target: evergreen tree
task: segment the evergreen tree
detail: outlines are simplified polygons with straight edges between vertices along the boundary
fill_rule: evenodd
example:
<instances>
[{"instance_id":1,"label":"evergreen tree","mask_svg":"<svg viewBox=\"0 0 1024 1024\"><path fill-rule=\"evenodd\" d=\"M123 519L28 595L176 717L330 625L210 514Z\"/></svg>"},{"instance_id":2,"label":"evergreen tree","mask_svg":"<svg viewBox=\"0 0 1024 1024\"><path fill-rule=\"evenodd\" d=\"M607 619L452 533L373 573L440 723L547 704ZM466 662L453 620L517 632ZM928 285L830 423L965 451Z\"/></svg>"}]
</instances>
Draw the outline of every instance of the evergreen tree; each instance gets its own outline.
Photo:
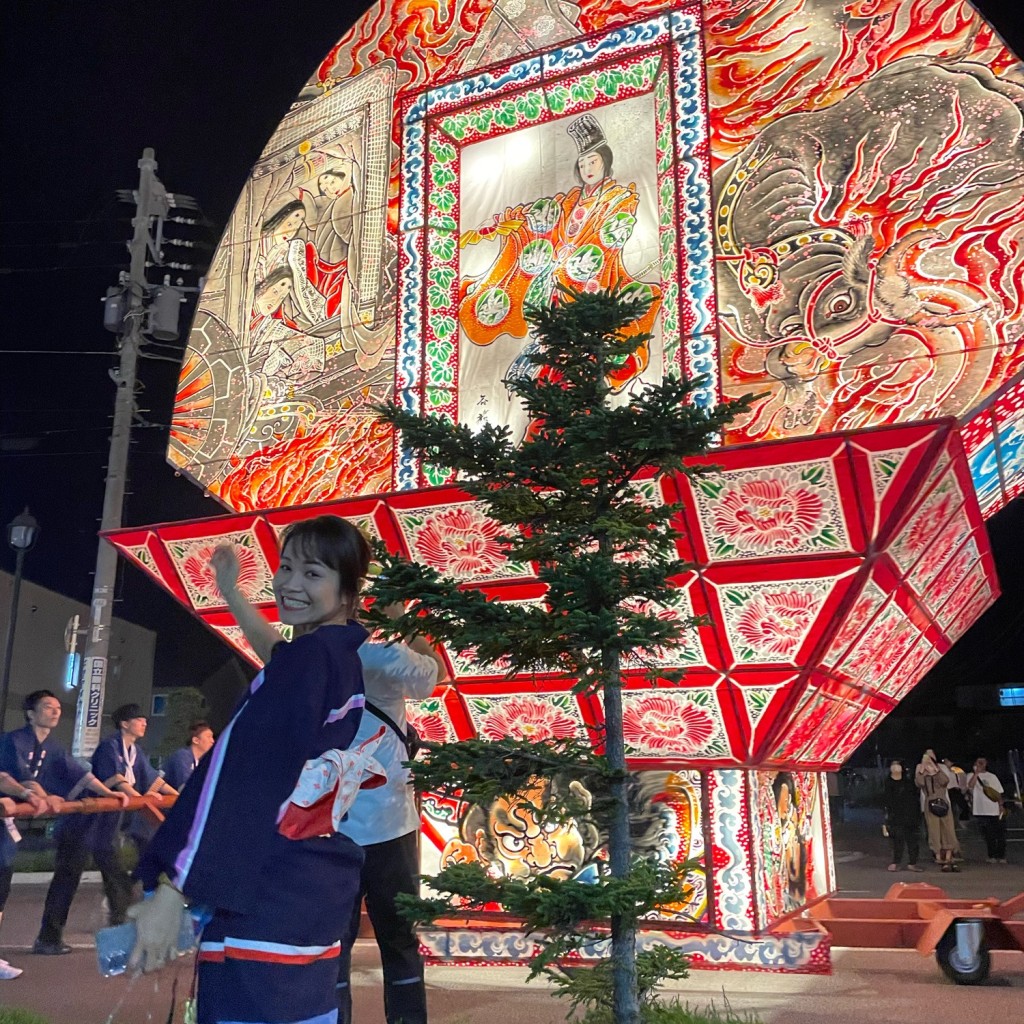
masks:
<instances>
[{"instance_id":1,"label":"evergreen tree","mask_svg":"<svg viewBox=\"0 0 1024 1024\"><path fill-rule=\"evenodd\" d=\"M382 605L416 595L395 627L399 633L414 629L486 663L507 665L509 674L560 671L572 679L575 692L600 695L605 717L603 754L577 742L473 741L434 745L414 769L417 788L489 806L494 799L538 792L537 779L571 778L577 784L548 787L548 798L530 810L547 821L591 818L606 836L609 864L597 883L536 877L526 881L490 877L479 864L451 865L429 882L440 898L410 902L409 912L422 922L451 913L451 898L473 908L495 901L545 939L532 973L553 976L574 1005L593 1008L585 1020L633 1024L648 1017L658 980L685 973L685 960L666 949L635 954L637 921L660 905L682 902L685 865L666 870L631 854L629 791L622 730L622 667L646 667L662 686L679 678L657 667L658 651L677 643L695 620L657 615L678 605L679 593L669 581L687 569L676 548L678 506L664 503L645 482L651 473L689 472L682 459L705 452L746 400L704 410L689 402L691 393L705 382L669 377L612 407L609 373L650 339L627 333L643 310L633 294L619 289L601 293L562 292L554 305L528 312L534 344L523 355L533 370L504 382L522 402L531 424L524 442L516 446L507 427L487 425L477 429L436 416L417 416L389 406L379 411L425 461L458 474L458 481L504 529L501 539L509 559L536 564L546 607L497 603L422 566L385 556L373 592ZM611 935L611 962L567 977L554 969L559 961Z\"/></svg>"},{"instance_id":2,"label":"evergreen tree","mask_svg":"<svg viewBox=\"0 0 1024 1024\"><path fill-rule=\"evenodd\" d=\"M167 692L166 717L162 737L154 753L162 757L166 757L182 746L188 746L191 738L190 729L193 722L204 717L207 709L205 699L201 691L194 687L180 687Z\"/></svg>"}]
</instances>

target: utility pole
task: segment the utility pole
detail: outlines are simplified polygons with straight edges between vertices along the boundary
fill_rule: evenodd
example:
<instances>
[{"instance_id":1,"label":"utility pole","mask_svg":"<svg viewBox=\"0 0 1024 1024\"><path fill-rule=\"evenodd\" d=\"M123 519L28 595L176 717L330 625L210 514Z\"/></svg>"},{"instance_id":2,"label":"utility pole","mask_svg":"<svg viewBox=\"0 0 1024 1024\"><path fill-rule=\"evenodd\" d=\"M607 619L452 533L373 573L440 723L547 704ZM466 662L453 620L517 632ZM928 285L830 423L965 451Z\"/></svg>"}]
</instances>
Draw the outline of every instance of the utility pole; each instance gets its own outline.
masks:
<instances>
[{"instance_id":1,"label":"utility pole","mask_svg":"<svg viewBox=\"0 0 1024 1024\"><path fill-rule=\"evenodd\" d=\"M152 289L146 277L147 262L162 265L163 225L171 206L195 206L190 197L169 195L155 173L157 166L152 148L146 148L138 164L140 171L138 191L121 197L134 199L136 206L130 250L130 270L120 279L124 288L109 291L104 322L119 333L120 362L117 370L109 371L117 387L100 530L109 531L121 527L133 419L135 415L136 371L140 348L145 342L144 331L156 332L152 323L146 323ZM109 659L109 644L117 566L117 550L103 538L99 538L90 616L84 648L82 681L76 714L73 751L76 757L89 757L99 742Z\"/></svg>"}]
</instances>

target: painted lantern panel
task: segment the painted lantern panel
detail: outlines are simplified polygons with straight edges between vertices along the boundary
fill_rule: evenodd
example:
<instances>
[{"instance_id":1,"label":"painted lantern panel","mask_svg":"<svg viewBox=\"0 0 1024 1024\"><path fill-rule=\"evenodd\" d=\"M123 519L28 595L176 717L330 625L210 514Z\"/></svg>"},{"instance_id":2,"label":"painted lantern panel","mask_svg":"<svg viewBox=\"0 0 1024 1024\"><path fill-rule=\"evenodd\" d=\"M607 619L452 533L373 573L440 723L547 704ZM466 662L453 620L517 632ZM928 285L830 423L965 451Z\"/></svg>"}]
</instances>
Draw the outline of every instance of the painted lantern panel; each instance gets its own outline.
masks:
<instances>
[{"instance_id":1,"label":"painted lantern panel","mask_svg":"<svg viewBox=\"0 0 1024 1024\"><path fill-rule=\"evenodd\" d=\"M794 913L832 889L830 848L826 841L825 822L828 812L823 775L812 772L758 772L750 774L755 878L754 891L759 923L761 929L784 916Z\"/></svg>"},{"instance_id":2,"label":"painted lantern panel","mask_svg":"<svg viewBox=\"0 0 1024 1024\"><path fill-rule=\"evenodd\" d=\"M557 779L512 798L498 798L488 808L426 794L423 804L424 838L420 850L421 873L430 876L455 863L481 863L494 877L521 878L539 875L558 879L594 881L607 870L606 840L588 820L573 820L553 825L537 823L532 807L549 799L548 785L559 785ZM634 850L638 855L666 865L695 861L701 865L690 870L685 879L686 901L649 914L647 926L700 925L709 922L708 885L704 862L703 783L701 773L694 771L644 771L633 775L629 794ZM576 799L586 800L587 795L578 782L571 782Z\"/></svg>"},{"instance_id":3,"label":"painted lantern panel","mask_svg":"<svg viewBox=\"0 0 1024 1024\"><path fill-rule=\"evenodd\" d=\"M701 616L677 643L624 662L623 728L629 761L638 770L756 766L811 768L839 765L991 602L999 591L963 445L952 422L940 422L725 448L687 464L710 470L692 478L681 474L639 481L637 493L654 503L682 501L680 553L692 567L673 581L680 594L678 608L646 608L653 616ZM328 511L342 515L396 551L498 601L516 603L528 614L546 615L545 592L532 564L511 559L498 539L500 529L465 491L449 486L116 533L112 541L210 626L252 658L232 630L208 567L209 554L221 539L240 547L246 591L274 619L270 581L281 531L290 521ZM574 736L600 745L604 716L600 698L572 693L573 680L555 669L509 677L507 665L479 665L472 650L444 650L454 684L409 710L424 734L441 739L514 735L528 740ZM661 667L686 669L679 683L658 677Z\"/></svg>"},{"instance_id":4,"label":"painted lantern panel","mask_svg":"<svg viewBox=\"0 0 1024 1024\"><path fill-rule=\"evenodd\" d=\"M981 519L1024 490L1024 162L1019 143L1024 112L1022 68L965 0L685 0L378 0L328 54L272 136L244 187L207 277L182 365L167 457L235 514L212 520L120 531L111 538L123 553L255 664L218 595L206 561L221 539L240 547L245 591L273 618L269 581L281 531L290 521L328 511L489 597L545 612L533 566L509 560L488 517L442 473L419 464L374 417L373 405L390 401L472 425L501 423L521 440L534 428L507 391L533 345L523 309L558 301L560 285L593 290L617 283L652 304L631 326L637 346L608 376L617 403L670 373L703 378L695 402L763 392L709 460L719 473L644 482L651 498L686 503L679 605L651 614L704 616L674 648L652 652L657 665L687 669L682 683L651 682L638 663L625 663L624 721L640 847L666 863L695 858L687 901L647 923L657 942L674 943L700 963L820 970L828 942L791 936L731 954L711 929L755 934L834 885L819 768L841 764L999 593ZM575 736L601 745L603 706L555 671L508 679L505 665L478 665L473 651L444 651L454 681L407 710L425 739ZM603 838L579 821L540 836L522 807L473 807L426 797L422 869L475 859L497 874L592 878L604 865ZM498 929L425 933L424 945L440 957L527 959L529 938ZM493 827L516 818L521 835Z\"/></svg>"},{"instance_id":5,"label":"painted lantern panel","mask_svg":"<svg viewBox=\"0 0 1024 1024\"><path fill-rule=\"evenodd\" d=\"M715 180L715 228L723 390L726 395L768 391L749 416L730 429L732 440L754 440L966 413L1018 371L1024 358L1021 219L1024 208L1024 156L1017 141L1024 107L1019 64L966 3L910 1L881 4L704 4Z\"/></svg>"},{"instance_id":6,"label":"painted lantern panel","mask_svg":"<svg viewBox=\"0 0 1024 1024\"><path fill-rule=\"evenodd\" d=\"M708 375L699 402L750 391L767 393L750 416L732 426L728 441L755 441L946 415L968 416L1022 369L1022 96L1018 63L965 0L896 0L880 5L744 0L735 3L598 0L578 7L545 0L399 0L371 9L328 54L268 143L243 191L211 269L183 365L168 457L174 464L235 510L288 506L420 485L422 473L373 419L371 404L389 399L473 421L507 422L518 437L530 430L501 381L523 370L522 354L532 343L521 316L525 303L550 301L558 284L595 288L616 279L655 303L635 329L653 332L614 373L618 399L669 371ZM1013 494L1019 422L1007 414L975 462L986 511Z\"/></svg>"}]
</instances>

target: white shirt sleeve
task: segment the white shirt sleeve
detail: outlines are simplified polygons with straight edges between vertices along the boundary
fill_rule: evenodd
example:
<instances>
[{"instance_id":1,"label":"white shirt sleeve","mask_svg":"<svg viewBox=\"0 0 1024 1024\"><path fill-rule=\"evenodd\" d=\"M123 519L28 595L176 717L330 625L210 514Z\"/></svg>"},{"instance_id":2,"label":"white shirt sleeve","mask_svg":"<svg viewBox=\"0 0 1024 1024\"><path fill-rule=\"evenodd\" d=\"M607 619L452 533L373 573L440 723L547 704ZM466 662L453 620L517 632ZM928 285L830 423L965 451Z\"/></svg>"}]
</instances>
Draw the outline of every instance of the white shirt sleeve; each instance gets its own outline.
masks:
<instances>
[{"instance_id":1,"label":"white shirt sleeve","mask_svg":"<svg viewBox=\"0 0 1024 1024\"><path fill-rule=\"evenodd\" d=\"M403 643L388 644L368 641L361 645L358 652L362 663L365 693L371 699L425 699L431 696L437 684L438 664L430 657L413 651Z\"/></svg>"}]
</instances>

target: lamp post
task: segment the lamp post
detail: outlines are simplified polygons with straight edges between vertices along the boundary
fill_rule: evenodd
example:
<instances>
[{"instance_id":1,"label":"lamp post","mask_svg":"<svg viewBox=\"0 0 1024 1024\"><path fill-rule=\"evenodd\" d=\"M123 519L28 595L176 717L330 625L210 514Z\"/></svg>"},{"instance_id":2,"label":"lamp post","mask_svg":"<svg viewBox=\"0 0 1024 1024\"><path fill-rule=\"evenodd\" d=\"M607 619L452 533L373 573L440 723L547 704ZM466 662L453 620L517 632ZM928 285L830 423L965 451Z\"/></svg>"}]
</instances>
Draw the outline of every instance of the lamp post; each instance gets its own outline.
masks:
<instances>
[{"instance_id":1,"label":"lamp post","mask_svg":"<svg viewBox=\"0 0 1024 1024\"><path fill-rule=\"evenodd\" d=\"M33 546L40 531L39 525L26 506L25 511L13 519L7 526L7 543L16 553L16 561L6 635L3 662L2 679L0 679L0 732L2 732L5 718L18 608L23 565L25 555Z\"/></svg>"}]
</instances>

